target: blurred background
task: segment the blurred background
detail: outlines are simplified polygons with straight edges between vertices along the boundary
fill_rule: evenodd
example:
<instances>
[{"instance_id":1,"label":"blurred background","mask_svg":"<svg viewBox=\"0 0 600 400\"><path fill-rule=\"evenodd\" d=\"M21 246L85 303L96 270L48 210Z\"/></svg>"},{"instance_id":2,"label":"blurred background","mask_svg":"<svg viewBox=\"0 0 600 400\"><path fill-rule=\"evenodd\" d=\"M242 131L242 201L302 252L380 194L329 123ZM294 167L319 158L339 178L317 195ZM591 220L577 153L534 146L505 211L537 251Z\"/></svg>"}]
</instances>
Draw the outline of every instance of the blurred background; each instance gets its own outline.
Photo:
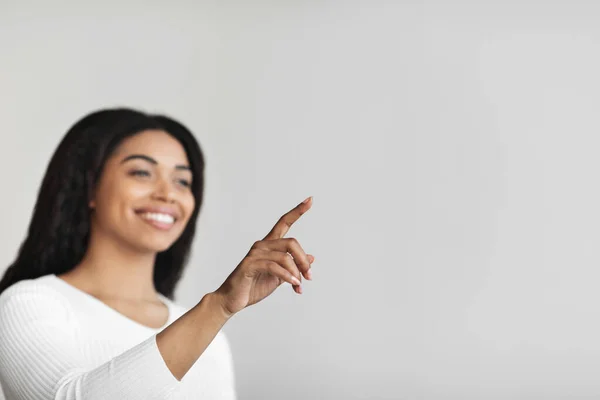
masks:
<instances>
[{"instance_id":1,"label":"blurred background","mask_svg":"<svg viewBox=\"0 0 600 400\"><path fill-rule=\"evenodd\" d=\"M206 196L192 258L177 292L177 301L190 308L207 292L215 290L258 239L263 237L282 214L311 194L315 205L289 232L315 257L314 281L306 283L301 297L285 286L263 302L240 313L225 326L234 354L239 399L600 399L600 298L599 159L600 53L600 4L592 1L170 1L0 1L0 208L5 212L0 235L0 273L12 261L24 236L47 162L67 128L88 112L108 106L129 106L168 114L186 123L198 137L207 157Z\"/></svg>"}]
</instances>

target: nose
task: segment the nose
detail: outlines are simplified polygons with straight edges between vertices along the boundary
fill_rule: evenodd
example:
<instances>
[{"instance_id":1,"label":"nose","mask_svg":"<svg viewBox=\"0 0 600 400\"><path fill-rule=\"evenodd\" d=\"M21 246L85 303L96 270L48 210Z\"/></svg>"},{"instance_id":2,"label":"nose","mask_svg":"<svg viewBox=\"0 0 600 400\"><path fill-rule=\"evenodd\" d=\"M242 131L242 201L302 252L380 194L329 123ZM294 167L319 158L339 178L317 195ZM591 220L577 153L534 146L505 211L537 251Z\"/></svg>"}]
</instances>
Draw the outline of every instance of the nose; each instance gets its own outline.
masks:
<instances>
[{"instance_id":1,"label":"nose","mask_svg":"<svg viewBox=\"0 0 600 400\"><path fill-rule=\"evenodd\" d=\"M163 201L169 203L173 203L175 200L175 191L172 184L168 180L164 179L160 179L156 184L155 188L152 195L152 199Z\"/></svg>"}]
</instances>

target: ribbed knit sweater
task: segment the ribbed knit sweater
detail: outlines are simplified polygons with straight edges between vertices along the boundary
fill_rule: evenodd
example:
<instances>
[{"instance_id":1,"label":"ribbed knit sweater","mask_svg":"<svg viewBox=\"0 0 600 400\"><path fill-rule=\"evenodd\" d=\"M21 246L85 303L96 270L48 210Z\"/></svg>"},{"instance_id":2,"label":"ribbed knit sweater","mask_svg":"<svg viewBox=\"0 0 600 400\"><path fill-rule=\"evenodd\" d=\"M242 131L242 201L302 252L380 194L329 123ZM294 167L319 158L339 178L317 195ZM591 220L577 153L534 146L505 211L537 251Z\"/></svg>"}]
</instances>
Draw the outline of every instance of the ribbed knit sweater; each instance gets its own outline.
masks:
<instances>
[{"instance_id":1,"label":"ribbed knit sweater","mask_svg":"<svg viewBox=\"0 0 600 400\"><path fill-rule=\"evenodd\" d=\"M169 309L169 319L162 328L153 329L136 322L113 309L94 297L76 288L54 275L47 275L36 279L20 281L7 289L0 296L0 383L6 400L97 400L102 399L119 400L124 399L139 400L162 399L232 400L236 398L231 350L225 336L221 331L180 382L176 379L165 364L156 344L156 334L180 317L186 310L163 296L159 296Z\"/></svg>"}]
</instances>

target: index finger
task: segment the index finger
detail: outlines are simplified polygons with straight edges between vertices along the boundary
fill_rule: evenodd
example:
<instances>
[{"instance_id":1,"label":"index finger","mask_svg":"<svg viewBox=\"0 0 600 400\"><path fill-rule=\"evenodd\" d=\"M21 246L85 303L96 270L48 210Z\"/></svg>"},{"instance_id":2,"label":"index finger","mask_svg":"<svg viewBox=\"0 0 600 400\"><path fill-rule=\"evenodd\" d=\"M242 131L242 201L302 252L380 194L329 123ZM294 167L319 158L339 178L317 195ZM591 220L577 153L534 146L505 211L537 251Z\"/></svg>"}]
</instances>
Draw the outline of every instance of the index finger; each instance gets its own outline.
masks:
<instances>
[{"instance_id":1,"label":"index finger","mask_svg":"<svg viewBox=\"0 0 600 400\"><path fill-rule=\"evenodd\" d=\"M275 225L272 229L265 237L263 240L268 240L281 239L289 230L294 222L295 222L307 211L311 208L312 204L312 196L311 196L287 213L282 216Z\"/></svg>"}]
</instances>

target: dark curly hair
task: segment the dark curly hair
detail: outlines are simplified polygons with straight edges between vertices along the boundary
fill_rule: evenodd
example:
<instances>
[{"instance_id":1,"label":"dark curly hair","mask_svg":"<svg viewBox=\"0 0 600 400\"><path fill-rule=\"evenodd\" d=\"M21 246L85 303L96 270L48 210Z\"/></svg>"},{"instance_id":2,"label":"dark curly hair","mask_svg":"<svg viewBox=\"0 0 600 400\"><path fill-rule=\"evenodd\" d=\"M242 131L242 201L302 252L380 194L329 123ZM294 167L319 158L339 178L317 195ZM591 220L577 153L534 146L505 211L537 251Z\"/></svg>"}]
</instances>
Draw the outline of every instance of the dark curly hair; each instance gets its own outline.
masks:
<instances>
[{"instance_id":1,"label":"dark curly hair","mask_svg":"<svg viewBox=\"0 0 600 400\"><path fill-rule=\"evenodd\" d=\"M87 249L90 230L90 214L89 203L106 161L119 144L126 138L147 130L164 130L180 142L186 151L193 174L191 187L195 200L195 208L183 233L170 248L157 254L154 269L154 285L158 292L171 299L189 255L191 245L195 232L196 222L202 202L204 187L204 156L198 143L190 131L182 124L166 116L148 114L128 108L117 108L97 111L87 115L73 125L63 138L51 159L42 182L26 237L19 250L16 259L8 268L0 281L0 293L16 282L27 279L33 279L49 274L62 274L74 268L82 259Z\"/></svg>"}]
</instances>

